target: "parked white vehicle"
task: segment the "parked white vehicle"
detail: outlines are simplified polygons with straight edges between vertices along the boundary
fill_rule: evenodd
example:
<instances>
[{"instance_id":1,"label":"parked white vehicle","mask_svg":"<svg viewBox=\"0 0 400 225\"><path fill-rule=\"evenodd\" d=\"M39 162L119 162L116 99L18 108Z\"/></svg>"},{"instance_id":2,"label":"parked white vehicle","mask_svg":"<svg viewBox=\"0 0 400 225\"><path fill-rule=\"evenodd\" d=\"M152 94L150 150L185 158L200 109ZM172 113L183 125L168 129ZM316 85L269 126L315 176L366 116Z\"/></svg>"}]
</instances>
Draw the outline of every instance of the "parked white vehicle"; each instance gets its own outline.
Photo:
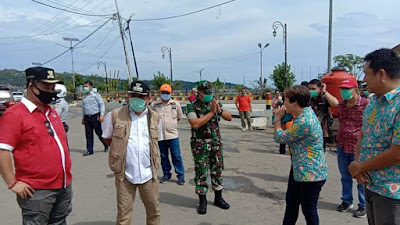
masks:
<instances>
[{"instance_id":1,"label":"parked white vehicle","mask_svg":"<svg viewBox=\"0 0 400 225\"><path fill-rule=\"evenodd\" d=\"M12 95L15 102L19 102L22 98L24 96L23 92L12 92Z\"/></svg>"}]
</instances>

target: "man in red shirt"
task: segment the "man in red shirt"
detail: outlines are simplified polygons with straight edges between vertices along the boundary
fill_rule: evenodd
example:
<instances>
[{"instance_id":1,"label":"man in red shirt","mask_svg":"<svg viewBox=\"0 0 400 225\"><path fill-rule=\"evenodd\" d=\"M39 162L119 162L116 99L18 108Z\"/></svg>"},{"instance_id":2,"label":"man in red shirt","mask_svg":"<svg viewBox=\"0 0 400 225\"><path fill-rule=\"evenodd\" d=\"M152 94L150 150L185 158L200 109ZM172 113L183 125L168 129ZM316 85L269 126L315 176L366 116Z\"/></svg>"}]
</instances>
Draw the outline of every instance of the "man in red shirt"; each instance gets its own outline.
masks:
<instances>
[{"instance_id":1,"label":"man in red shirt","mask_svg":"<svg viewBox=\"0 0 400 225\"><path fill-rule=\"evenodd\" d=\"M27 81L27 95L20 102L6 111L0 119L0 173L9 189L17 195L17 201L22 211L23 224L66 224L66 218L72 210L71 165L66 135L62 122L56 111L48 105L56 96L55 85L59 81L55 79L54 69L41 67L33 67L25 70ZM15 175L13 171L10 151L13 155L15 168Z\"/></svg>"},{"instance_id":2,"label":"man in red shirt","mask_svg":"<svg viewBox=\"0 0 400 225\"><path fill-rule=\"evenodd\" d=\"M355 150L357 142L359 138L362 127L362 122L363 112L369 101L365 98L363 98L359 95L358 84L355 79L347 79L349 80L344 80L341 86L341 96L343 100L338 104L338 119L340 124L337 139L337 158L339 170L341 175L342 191L342 203L337 208L338 211L345 212L353 207L353 184L351 175L348 168L351 162L355 160ZM353 217L366 217L366 203L364 193L364 187L360 184L357 185L359 202L357 211L354 212Z\"/></svg>"},{"instance_id":3,"label":"man in red shirt","mask_svg":"<svg viewBox=\"0 0 400 225\"><path fill-rule=\"evenodd\" d=\"M246 87L242 88L241 93L236 97L235 104L239 112L241 120L242 126L242 131L244 131L246 130L246 126L245 119L247 120L249 130L251 130L252 132L253 129L251 125L251 118L250 114L252 111L251 101L250 97L246 92Z\"/></svg>"}]
</instances>

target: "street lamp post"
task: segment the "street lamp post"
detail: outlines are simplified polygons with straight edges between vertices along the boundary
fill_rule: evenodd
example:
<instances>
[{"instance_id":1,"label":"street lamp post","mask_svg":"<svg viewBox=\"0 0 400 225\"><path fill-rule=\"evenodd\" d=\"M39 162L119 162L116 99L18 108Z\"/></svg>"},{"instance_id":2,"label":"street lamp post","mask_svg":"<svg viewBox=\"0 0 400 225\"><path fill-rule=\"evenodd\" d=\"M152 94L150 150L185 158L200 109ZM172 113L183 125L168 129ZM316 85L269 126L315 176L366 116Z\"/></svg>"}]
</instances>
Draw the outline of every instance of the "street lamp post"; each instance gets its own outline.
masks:
<instances>
[{"instance_id":1,"label":"street lamp post","mask_svg":"<svg viewBox=\"0 0 400 225\"><path fill-rule=\"evenodd\" d=\"M258 43L258 45L260 49L260 83L261 97L263 94L263 78L262 67L263 69L262 64L262 54L264 49L270 45L269 43L265 44L265 45L263 48L261 43Z\"/></svg>"},{"instance_id":2,"label":"street lamp post","mask_svg":"<svg viewBox=\"0 0 400 225\"><path fill-rule=\"evenodd\" d=\"M288 79L287 62L287 26L286 22L284 25L283 23L279 21L275 21L272 26L273 28L273 35L275 38L277 33L276 30L280 27L284 28L283 29L283 39L285 47L285 61L284 65L285 71L285 88L289 87L288 86Z\"/></svg>"},{"instance_id":3,"label":"street lamp post","mask_svg":"<svg viewBox=\"0 0 400 225\"><path fill-rule=\"evenodd\" d=\"M32 65L41 66L42 64L43 63L33 62L32 61Z\"/></svg>"},{"instance_id":4,"label":"street lamp post","mask_svg":"<svg viewBox=\"0 0 400 225\"><path fill-rule=\"evenodd\" d=\"M129 25L131 21L131 18L135 15L133 12L129 18L126 23L127 23L127 27L126 27L125 31L127 30L129 35L131 47L132 52L133 56L134 63L135 67L136 77L137 75L137 80L139 80L139 76L137 63L135 55L134 48L131 35L130 27Z\"/></svg>"},{"instance_id":5,"label":"street lamp post","mask_svg":"<svg viewBox=\"0 0 400 225\"><path fill-rule=\"evenodd\" d=\"M202 71L205 69L203 68L198 71L196 72L199 72L200 76L200 82L202 79Z\"/></svg>"},{"instance_id":6,"label":"street lamp post","mask_svg":"<svg viewBox=\"0 0 400 225\"><path fill-rule=\"evenodd\" d=\"M106 62L98 61L97 64L99 69L101 63L102 64L104 65L106 80L105 79L106 87L106 91L107 95L109 94L108 79L106 64Z\"/></svg>"},{"instance_id":7,"label":"street lamp post","mask_svg":"<svg viewBox=\"0 0 400 225\"><path fill-rule=\"evenodd\" d=\"M167 51L169 55L170 71L170 76L171 84L172 86L173 76L172 60L172 48L169 48L165 46L162 46L161 49L162 56L163 60L165 58L165 54L163 54Z\"/></svg>"},{"instance_id":8,"label":"street lamp post","mask_svg":"<svg viewBox=\"0 0 400 225\"><path fill-rule=\"evenodd\" d=\"M73 38L63 37L63 40L71 42L70 43L70 48L69 48L71 52L71 57L72 67L73 83L74 91L75 89L76 84L75 77L74 66L73 51L74 47L72 46L72 42L75 41L79 41L79 39L75 38Z\"/></svg>"}]
</instances>

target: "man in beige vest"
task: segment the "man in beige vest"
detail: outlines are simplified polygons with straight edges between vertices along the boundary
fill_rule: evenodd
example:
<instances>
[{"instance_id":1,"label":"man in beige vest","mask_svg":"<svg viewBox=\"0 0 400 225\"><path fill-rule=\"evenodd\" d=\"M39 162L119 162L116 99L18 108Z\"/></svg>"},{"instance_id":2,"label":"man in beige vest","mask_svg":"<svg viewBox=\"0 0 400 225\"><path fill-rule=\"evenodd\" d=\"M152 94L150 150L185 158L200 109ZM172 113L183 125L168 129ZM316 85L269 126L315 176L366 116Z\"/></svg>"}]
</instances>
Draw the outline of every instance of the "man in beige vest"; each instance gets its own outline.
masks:
<instances>
[{"instance_id":1,"label":"man in beige vest","mask_svg":"<svg viewBox=\"0 0 400 225\"><path fill-rule=\"evenodd\" d=\"M150 92L149 86L139 80L131 83L131 89L129 92L129 104L116 109L106 115L103 124L103 139L110 145L109 156L109 163L110 169L115 173L115 182L117 194L117 225L131 225L131 220L136 190L138 189L146 210L146 225L160 225L159 188L157 177L157 170L160 164L160 153L158 143L159 138L162 138L161 127L158 114L148 107Z\"/></svg>"}]
</instances>

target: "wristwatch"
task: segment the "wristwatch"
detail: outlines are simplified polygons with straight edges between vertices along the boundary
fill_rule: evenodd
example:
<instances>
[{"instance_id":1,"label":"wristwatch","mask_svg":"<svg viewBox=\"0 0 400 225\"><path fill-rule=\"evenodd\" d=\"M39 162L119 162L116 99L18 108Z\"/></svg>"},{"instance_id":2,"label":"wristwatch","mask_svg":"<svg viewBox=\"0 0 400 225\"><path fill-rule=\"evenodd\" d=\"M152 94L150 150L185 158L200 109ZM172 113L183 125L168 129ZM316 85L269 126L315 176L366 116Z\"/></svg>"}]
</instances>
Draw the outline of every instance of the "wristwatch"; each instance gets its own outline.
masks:
<instances>
[{"instance_id":1,"label":"wristwatch","mask_svg":"<svg viewBox=\"0 0 400 225\"><path fill-rule=\"evenodd\" d=\"M220 116L221 116L223 112L222 108L220 113L216 113Z\"/></svg>"}]
</instances>

